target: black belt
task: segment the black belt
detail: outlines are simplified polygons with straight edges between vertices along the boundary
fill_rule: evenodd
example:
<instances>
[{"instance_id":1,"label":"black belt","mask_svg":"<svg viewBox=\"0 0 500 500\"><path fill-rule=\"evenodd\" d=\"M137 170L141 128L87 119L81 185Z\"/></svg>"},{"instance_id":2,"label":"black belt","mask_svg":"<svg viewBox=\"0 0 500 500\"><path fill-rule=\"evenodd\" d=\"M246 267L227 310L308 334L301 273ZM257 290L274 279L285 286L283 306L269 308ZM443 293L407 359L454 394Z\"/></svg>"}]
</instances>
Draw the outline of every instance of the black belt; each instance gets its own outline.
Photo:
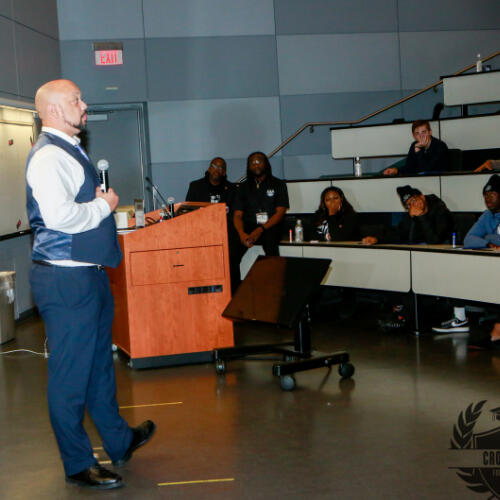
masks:
<instances>
[{"instance_id":1,"label":"black belt","mask_svg":"<svg viewBox=\"0 0 500 500\"><path fill-rule=\"evenodd\" d=\"M104 266L100 265L80 266L58 266L49 262L45 261L37 260L32 260L33 263L39 265L48 267L67 268L75 269L76 268L83 268L87 269L89 268L101 270L104 270Z\"/></svg>"}]
</instances>

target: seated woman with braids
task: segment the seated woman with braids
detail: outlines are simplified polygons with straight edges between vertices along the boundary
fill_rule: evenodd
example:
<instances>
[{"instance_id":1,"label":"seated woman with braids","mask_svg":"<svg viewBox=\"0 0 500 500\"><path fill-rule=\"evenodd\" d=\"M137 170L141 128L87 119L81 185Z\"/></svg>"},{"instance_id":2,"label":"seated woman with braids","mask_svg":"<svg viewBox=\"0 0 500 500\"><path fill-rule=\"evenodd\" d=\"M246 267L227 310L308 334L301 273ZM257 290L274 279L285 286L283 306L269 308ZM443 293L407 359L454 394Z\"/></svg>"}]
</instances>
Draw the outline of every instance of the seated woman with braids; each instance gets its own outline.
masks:
<instances>
[{"instance_id":1,"label":"seated woman with braids","mask_svg":"<svg viewBox=\"0 0 500 500\"><path fill-rule=\"evenodd\" d=\"M324 189L321 194L319 207L315 214L314 222L315 228L315 233L312 239L317 239L321 241L353 241L359 239L359 225L357 215L351 204L347 201L342 190L337 187L334 186Z\"/></svg>"}]
</instances>

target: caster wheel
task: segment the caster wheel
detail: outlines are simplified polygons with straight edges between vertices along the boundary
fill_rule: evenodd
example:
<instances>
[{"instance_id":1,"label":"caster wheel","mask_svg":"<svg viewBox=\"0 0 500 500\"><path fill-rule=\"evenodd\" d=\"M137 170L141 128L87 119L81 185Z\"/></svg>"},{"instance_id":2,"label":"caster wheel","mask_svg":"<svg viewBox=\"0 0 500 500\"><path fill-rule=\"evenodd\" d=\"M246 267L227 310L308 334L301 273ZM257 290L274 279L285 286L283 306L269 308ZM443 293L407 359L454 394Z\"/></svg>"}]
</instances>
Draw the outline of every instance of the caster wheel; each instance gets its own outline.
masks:
<instances>
[{"instance_id":1,"label":"caster wheel","mask_svg":"<svg viewBox=\"0 0 500 500\"><path fill-rule=\"evenodd\" d=\"M217 374L224 374L226 370L225 363L226 362L222 359L217 359L215 362L215 369Z\"/></svg>"},{"instance_id":2,"label":"caster wheel","mask_svg":"<svg viewBox=\"0 0 500 500\"><path fill-rule=\"evenodd\" d=\"M350 363L343 363L345 364L340 364L338 370L339 375L344 379L352 377L355 371L354 365Z\"/></svg>"},{"instance_id":3,"label":"caster wheel","mask_svg":"<svg viewBox=\"0 0 500 500\"><path fill-rule=\"evenodd\" d=\"M282 390L286 391L290 391L294 389L296 384L295 378L291 375L285 375L280 377L280 386Z\"/></svg>"}]
</instances>

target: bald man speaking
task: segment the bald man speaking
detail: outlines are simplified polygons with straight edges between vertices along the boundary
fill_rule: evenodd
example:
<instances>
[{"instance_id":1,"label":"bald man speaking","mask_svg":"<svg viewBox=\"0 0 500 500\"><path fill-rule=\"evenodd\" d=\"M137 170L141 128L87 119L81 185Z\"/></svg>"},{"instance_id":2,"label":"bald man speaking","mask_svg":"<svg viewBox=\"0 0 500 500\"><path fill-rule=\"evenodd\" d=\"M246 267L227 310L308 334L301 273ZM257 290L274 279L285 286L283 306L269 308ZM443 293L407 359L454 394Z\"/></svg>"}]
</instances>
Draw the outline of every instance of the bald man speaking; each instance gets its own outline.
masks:
<instances>
[{"instance_id":1,"label":"bald man speaking","mask_svg":"<svg viewBox=\"0 0 500 500\"><path fill-rule=\"evenodd\" d=\"M88 410L102 439L104 448L116 468L129 460L135 450L147 442L155 431L156 425L148 420L132 429L119 414L112 354L111 327L115 308L104 266L116 267L122 258L112 214L118 203L118 197L112 189L102 193L97 172L83 149L77 136L86 125L87 107L77 86L69 80L55 80L45 84L36 92L35 105L42 123L42 132L28 157L26 170L28 215L34 235L30 281L35 302L44 322L50 350L48 365L48 397L50 417L64 466L67 481L82 487L109 489L123 486L120 475L99 465L93 455L92 446L83 426L84 411Z\"/></svg>"}]
</instances>

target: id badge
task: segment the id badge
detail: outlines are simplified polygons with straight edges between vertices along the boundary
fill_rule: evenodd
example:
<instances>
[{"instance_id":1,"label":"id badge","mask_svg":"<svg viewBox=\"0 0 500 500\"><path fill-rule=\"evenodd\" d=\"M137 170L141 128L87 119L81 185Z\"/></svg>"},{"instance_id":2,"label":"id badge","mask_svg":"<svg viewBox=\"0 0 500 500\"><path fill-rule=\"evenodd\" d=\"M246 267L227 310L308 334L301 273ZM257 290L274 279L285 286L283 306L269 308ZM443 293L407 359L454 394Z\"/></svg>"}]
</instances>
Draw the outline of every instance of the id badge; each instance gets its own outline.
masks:
<instances>
[{"instance_id":1,"label":"id badge","mask_svg":"<svg viewBox=\"0 0 500 500\"><path fill-rule=\"evenodd\" d=\"M265 224L268 220L268 216L266 212L261 212L256 214L256 221L258 225L263 224Z\"/></svg>"}]
</instances>

